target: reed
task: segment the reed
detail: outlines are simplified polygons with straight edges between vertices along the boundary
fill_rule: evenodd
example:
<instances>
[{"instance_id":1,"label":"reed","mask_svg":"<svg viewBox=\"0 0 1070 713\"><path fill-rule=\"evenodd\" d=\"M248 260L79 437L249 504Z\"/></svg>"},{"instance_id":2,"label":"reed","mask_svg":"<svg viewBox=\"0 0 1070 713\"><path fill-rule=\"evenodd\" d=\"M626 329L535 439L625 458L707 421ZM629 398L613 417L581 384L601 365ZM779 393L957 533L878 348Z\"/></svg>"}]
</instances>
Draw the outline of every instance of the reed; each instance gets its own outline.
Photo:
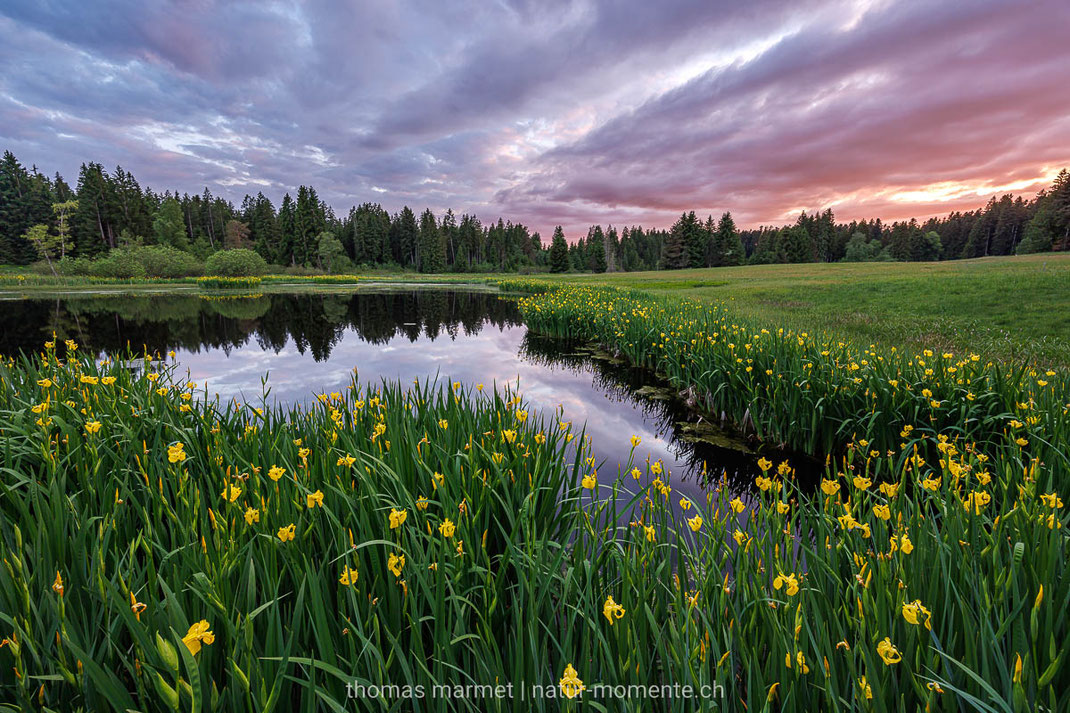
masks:
<instances>
[{"instance_id":1,"label":"reed","mask_svg":"<svg viewBox=\"0 0 1070 713\"><path fill-rule=\"evenodd\" d=\"M213 275L195 278L200 287L208 289L239 289L243 290L256 289L260 287L262 281L261 277L255 276L246 276L237 277Z\"/></svg>"},{"instance_id":2,"label":"reed","mask_svg":"<svg viewBox=\"0 0 1070 713\"><path fill-rule=\"evenodd\" d=\"M0 637L0 702L21 710L581 710L746 710L1060 709L1068 625L1067 532L1055 462L1033 458L1032 443L989 456L960 429L931 434L935 455L916 447L918 435L877 454L856 439L813 496L797 487L790 464L766 463L752 495L740 497L721 486L679 511L671 474L647 460L636 437L630 462L617 473L601 472L581 429L530 409L515 391L455 383L359 384L292 409L212 400L170 367L149 360L133 369L81 356L75 343L55 344L0 365ZM609 697L599 686L675 685L720 698L687 698ZM438 686L524 684L527 698L446 697ZM347 684L398 687L389 697L347 701ZM1011 430L1037 437L1044 418ZM555 698L530 697L532 685L544 686ZM671 326L658 343L678 343Z\"/></svg>"}]
</instances>

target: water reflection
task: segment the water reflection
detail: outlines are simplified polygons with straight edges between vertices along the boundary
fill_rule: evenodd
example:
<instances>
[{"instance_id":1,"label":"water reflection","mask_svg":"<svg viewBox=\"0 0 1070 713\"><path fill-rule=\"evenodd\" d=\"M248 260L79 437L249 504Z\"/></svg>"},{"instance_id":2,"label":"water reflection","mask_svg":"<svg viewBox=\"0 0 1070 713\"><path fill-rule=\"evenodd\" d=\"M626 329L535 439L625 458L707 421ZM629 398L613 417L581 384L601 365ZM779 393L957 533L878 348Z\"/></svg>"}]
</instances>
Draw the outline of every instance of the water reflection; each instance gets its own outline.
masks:
<instances>
[{"instance_id":1,"label":"water reflection","mask_svg":"<svg viewBox=\"0 0 1070 713\"><path fill-rule=\"evenodd\" d=\"M37 350L54 332L62 339L74 339L85 350L101 353L144 349L162 352L179 349L194 353L220 349L226 354L254 343L262 349L278 352L290 346L318 362L328 360L347 330L371 344L384 344L401 335L413 343L422 338L476 334L486 326L519 326L521 322L515 304L490 293L412 289L401 291L337 294L282 294L249 296L145 295L87 295L0 302L0 354Z\"/></svg>"},{"instance_id":2,"label":"water reflection","mask_svg":"<svg viewBox=\"0 0 1070 713\"><path fill-rule=\"evenodd\" d=\"M535 412L584 424L604 473L614 473L627 462L632 434L642 437L636 460L662 460L671 473L676 493L699 498L711 482L726 473L734 490L749 490L757 471L757 454L692 413L684 402L649 373L638 370L593 349L529 334L522 324L515 303L493 293L411 288L399 290L337 294L277 294L237 297L103 295L8 301L0 311L0 354L36 349L55 332L60 340L73 339L88 353L115 353L128 349L164 353L172 351L191 379L208 384L209 390L223 397L258 402L266 373L270 400L283 403L310 402L314 393L344 388L356 367L361 380L442 378L474 384L515 383Z\"/></svg>"},{"instance_id":3,"label":"water reflection","mask_svg":"<svg viewBox=\"0 0 1070 713\"><path fill-rule=\"evenodd\" d=\"M759 471L755 461L763 454L772 460L787 458L795 465L800 477L811 480L817 472L814 463L801 455L772 450L757 451L742 437L731 434L699 414L666 382L649 371L632 367L624 360L611 355L593 345L569 343L528 332L521 346L521 358L553 368L566 369L578 375L592 378L593 386L618 408L630 407L641 413L644 422L671 445L672 459L680 473L697 478L705 486L712 484L724 474L735 489L748 489Z\"/></svg>"}]
</instances>

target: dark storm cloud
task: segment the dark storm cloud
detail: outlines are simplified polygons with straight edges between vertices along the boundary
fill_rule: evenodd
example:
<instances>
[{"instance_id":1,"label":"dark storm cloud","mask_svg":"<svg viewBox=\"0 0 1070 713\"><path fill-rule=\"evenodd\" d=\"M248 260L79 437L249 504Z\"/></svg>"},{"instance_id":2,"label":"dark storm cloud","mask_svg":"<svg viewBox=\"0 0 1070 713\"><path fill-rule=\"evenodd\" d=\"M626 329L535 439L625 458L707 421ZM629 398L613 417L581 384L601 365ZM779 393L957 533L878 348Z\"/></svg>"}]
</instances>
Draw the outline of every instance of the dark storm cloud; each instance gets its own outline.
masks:
<instances>
[{"instance_id":1,"label":"dark storm cloud","mask_svg":"<svg viewBox=\"0 0 1070 713\"><path fill-rule=\"evenodd\" d=\"M1070 101L1063 85L1070 69L1065 40L1070 8L1063 0L974 0L970 2L894 2L882 0L762 0L757 2L574 0L459 3L425 2L133 2L8 0L0 9L0 142L28 163L75 178L82 160L122 165L152 188L194 191L203 185L234 199L261 189L275 200L301 183L311 183L340 211L369 199L395 209L405 204L519 219L546 233L558 222L577 234L588 222L667 225L684 208L714 213L730 208L744 224L785 220L792 211L833 206L841 217L925 215L978 204L1002 186L1034 192L1051 172L1070 161Z\"/></svg>"}]
</instances>

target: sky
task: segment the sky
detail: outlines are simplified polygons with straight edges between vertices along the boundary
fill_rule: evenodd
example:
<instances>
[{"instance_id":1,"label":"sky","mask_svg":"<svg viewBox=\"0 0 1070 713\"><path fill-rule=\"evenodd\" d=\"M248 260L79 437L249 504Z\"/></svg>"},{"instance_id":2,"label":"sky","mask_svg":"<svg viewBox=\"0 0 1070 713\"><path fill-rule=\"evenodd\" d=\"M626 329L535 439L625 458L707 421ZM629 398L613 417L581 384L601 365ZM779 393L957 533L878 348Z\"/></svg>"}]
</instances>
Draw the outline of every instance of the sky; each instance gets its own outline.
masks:
<instances>
[{"instance_id":1,"label":"sky","mask_svg":"<svg viewBox=\"0 0 1070 713\"><path fill-rule=\"evenodd\" d=\"M0 7L0 146L48 174L59 170L73 185L82 161L121 166L154 190L211 191L236 201L260 190L278 205L283 194L310 183L340 216L353 204L376 201L392 212L404 205L523 222L547 237L558 223L575 239L591 224L666 227L684 210L717 216L728 209L743 227L791 222L800 211L832 208L839 220L922 218L981 206L994 193L1035 194L1070 162L1070 3L1065 0L611 0L346 1L122 0L5 0Z\"/></svg>"}]
</instances>

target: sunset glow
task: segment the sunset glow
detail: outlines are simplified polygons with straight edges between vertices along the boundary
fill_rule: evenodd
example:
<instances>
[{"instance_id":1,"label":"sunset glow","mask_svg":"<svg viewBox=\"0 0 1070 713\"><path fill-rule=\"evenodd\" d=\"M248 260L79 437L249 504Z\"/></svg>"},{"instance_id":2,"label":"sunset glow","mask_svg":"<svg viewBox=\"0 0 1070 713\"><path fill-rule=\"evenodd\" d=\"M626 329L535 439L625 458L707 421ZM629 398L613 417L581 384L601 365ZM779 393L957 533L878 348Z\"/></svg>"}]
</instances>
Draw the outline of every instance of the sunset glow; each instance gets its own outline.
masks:
<instances>
[{"instance_id":1,"label":"sunset glow","mask_svg":"<svg viewBox=\"0 0 1070 713\"><path fill-rule=\"evenodd\" d=\"M337 210L371 199L393 212L404 204L519 220L546 234L559 222L572 237L593 223L668 226L684 209L715 215L730 209L742 227L789 222L800 210L834 209L838 218L919 218L977 207L1003 191L1033 195L1070 163L1070 53L1065 49L1070 6L1059 0L944 2L773 1L742 4L680 0L664 3L579 1L480 3L460 10L452 4L201 3L178 10L166 3L109 3L107 7L15 0L0 8L0 141L24 160L74 177L84 159L118 163L158 190L208 188L232 199L262 190L276 203L300 183L312 183Z\"/></svg>"}]
</instances>

